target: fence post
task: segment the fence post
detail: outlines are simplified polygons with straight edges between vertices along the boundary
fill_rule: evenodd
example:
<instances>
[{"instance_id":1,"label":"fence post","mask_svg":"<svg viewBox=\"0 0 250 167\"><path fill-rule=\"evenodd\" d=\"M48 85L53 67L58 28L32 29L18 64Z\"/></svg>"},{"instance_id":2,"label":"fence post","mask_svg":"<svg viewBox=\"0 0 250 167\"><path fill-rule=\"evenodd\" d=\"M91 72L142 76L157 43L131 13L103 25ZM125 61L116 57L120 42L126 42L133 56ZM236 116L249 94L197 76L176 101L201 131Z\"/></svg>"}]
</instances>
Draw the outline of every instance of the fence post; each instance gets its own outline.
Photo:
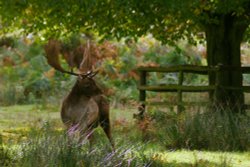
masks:
<instances>
[{"instance_id":1,"label":"fence post","mask_svg":"<svg viewBox=\"0 0 250 167\"><path fill-rule=\"evenodd\" d=\"M214 85L218 84L217 83L217 76L218 74L217 67L213 66L210 66L208 72L208 84L209 86ZM211 90L207 93L209 93L209 102L212 102L213 103L216 90L216 89L212 90Z\"/></svg>"},{"instance_id":2,"label":"fence post","mask_svg":"<svg viewBox=\"0 0 250 167\"><path fill-rule=\"evenodd\" d=\"M183 109L182 98L182 90L179 89L178 92L178 97L177 101L178 99L177 112L180 113L181 113ZM178 85L181 86L182 86L183 82L183 71L181 71L183 70L179 71L178 81Z\"/></svg>"},{"instance_id":3,"label":"fence post","mask_svg":"<svg viewBox=\"0 0 250 167\"><path fill-rule=\"evenodd\" d=\"M140 90L139 93L139 99L140 105L138 111L139 109L139 114L142 118L145 111L146 94L146 90ZM140 86L145 86L146 84L146 73L147 75L146 71L140 71L140 83L139 81Z\"/></svg>"}]
</instances>

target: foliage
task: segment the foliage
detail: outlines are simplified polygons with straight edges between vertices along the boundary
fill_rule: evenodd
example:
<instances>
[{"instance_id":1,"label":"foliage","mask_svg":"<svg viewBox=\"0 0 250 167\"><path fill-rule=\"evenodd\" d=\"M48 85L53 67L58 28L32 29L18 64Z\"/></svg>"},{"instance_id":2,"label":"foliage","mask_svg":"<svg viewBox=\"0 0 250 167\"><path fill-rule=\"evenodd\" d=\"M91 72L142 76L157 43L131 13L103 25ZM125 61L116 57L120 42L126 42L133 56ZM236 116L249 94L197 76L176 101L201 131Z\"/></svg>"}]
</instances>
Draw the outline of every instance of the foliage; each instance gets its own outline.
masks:
<instances>
[{"instance_id":1,"label":"foliage","mask_svg":"<svg viewBox=\"0 0 250 167\"><path fill-rule=\"evenodd\" d=\"M208 65L215 66L219 64L231 66L240 66L240 44L243 40L243 37L248 37L245 33L249 32L250 16L250 0L228 0L224 1L214 0L168 0L138 1L130 0L126 1L118 0L97 0L93 1L87 0L77 0L72 1L66 0L51 0L47 1L33 0L18 1L14 0L6 1L2 0L0 3L1 29L0 34L3 36L10 36L23 34L37 37L36 40L45 41L52 38L67 40L71 35L84 33L87 36L94 34L98 36L99 41L112 38L121 39L125 38L128 43L132 39L137 39L142 36L150 34L155 38L163 43L174 44L179 40L186 39L193 44L197 44L197 41L204 42L206 40ZM229 72L222 75L218 79L219 86L242 86L242 79L241 74L234 75ZM231 96L227 97L231 103L238 103L242 105L244 100L242 91L227 90L225 94L235 94L238 98ZM226 101L225 95L219 96L224 93L219 89L212 100L220 102ZM212 81L214 76L209 74ZM160 57L158 61L164 62Z\"/></svg>"},{"instance_id":2,"label":"foliage","mask_svg":"<svg viewBox=\"0 0 250 167\"><path fill-rule=\"evenodd\" d=\"M249 31L250 17L250 0L228 0L224 1L214 0L170 0L166 1L162 0L144 1L100 0L91 1L89 0L77 0L72 1L66 0L53 0L45 1L35 0L15 1L17 0L6 1L2 0L0 3L1 29L0 34L3 36L10 36L23 34L38 37L41 42L53 38L59 38L66 40L74 34L79 34L83 33L87 36L94 34L98 36L99 41L112 38L121 39L125 38L128 43L131 38L136 40L140 37L149 34L161 42L175 45L178 40L187 39L190 43L197 44L197 41L206 42L207 46L207 58L209 66L215 66L219 64L231 66L240 66L240 43L243 41L244 33ZM243 92L231 90L224 92L220 88L213 98L214 102L225 102L228 98L231 103L238 103L243 105L244 101ZM242 78L240 73L235 75L230 72L222 75L217 79L221 86L242 86ZM238 98L231 96L224 98L223 94L235 94ZM164 58L160 57L158 61L164 62ZM213 80L214 78L213 73L208 75ZM245 38L249 37L245 34Z\"/></svg>"},{"instance_id":3,"label":"foliage","mask_svg":"<svg viewBox=\"0 0 250 167\"><path fill-rule=\"evenodd\" d=\"M124 1L120 0L104 1L99 0L95 1L75 1L61 0L60 2L52 0L48 1L31 0L23 1L6 1L2 0L0 4L1 10L1 14L2 34L8 31L13 32L18 29L22 29L25 33L35 32L37 36L48 38L52 36L68 36L75 32L83 32L87 33L93 29L98 31L99 35L107 38L111 37L115 37L119 39L123 36L127 38L132 37L136 38L149 33L161 41L172 43L172 42L186 37L192 41L196 35L205 30L205 27L210 24L217 24L221 16L229 14L242 21L249 24L249 0L227 0L226 2L217 0L188 0L184 1L180 0L170 0L166 1L160 0L155 0L151 2L145 1Z\"/></svg>"},{"instance_id":4,"label":"foliage","mask_svg":"<svg viewBox=\"0 0 250 167\"><path fill-rule=\"evenodd\" d=\"M2 67L0 70L1 77L0 78L3 84L0 85L0 90L1 92L0 97L1 101L1 105L6 105L19 104L32 103L40 101L47 100L52 101L53 95L57 94L65 89L65 83L66 85L71 82L66 83L65 80L70 80L69 76L64 76L59 74L52 69L47 64L44 54L42 46L35 43L31 43L24 40L15 40L15 45L12 47L2 46L0 53L0 62ZM53 89L53 91L50 90Z\"/></svg>"}]
</instances>

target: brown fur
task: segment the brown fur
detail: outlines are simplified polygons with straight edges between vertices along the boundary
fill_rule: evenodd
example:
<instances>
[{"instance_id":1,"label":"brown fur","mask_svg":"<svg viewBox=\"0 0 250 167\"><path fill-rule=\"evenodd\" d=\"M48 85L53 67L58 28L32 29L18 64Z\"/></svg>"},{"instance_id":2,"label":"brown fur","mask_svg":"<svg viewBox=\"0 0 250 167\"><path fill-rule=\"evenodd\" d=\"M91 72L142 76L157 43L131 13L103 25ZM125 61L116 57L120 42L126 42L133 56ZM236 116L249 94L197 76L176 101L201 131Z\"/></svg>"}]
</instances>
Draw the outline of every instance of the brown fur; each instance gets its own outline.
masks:
<instances>
[{"instance_id":1,"label":"brown fur","mask_svg":"<svg viewBox=\"0 0 250 167\"><path fill-rule=\"evenodd\" d=\"M109 102L103 94L100 88L98 87L93 79L89 77L83 77L85 78L78 77L78 79L71 91L66 97L63 102L61 112L61 117L63 122L66 126L69 132L74 127L80 132L80 136L79 142L81 142L86 136L91 134L95 127L99 125L102 127L110 142L113 148L114 146L112 139L110 130L109 107Z\"/></svg>"}]
</instances>

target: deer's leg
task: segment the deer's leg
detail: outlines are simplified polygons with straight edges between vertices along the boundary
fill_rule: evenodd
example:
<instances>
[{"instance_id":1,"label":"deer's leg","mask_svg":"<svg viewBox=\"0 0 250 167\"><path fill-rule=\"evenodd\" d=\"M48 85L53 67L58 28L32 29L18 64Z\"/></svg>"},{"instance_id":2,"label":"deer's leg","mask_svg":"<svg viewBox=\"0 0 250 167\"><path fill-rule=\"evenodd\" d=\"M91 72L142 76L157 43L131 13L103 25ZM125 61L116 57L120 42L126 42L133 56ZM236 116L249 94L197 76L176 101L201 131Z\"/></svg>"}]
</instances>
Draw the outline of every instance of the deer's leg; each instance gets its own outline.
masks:
<instances>
[{"instance_id":1,"label":"deer's leg","mask_svg":"<svg viewBox=\"0 0 250 167\"><path fill-rule=\"evenodd\" d=\"M103 106L102 107L100 110L100 125L104 131L109 140L111 144L113 149L114 149L114 144L111 133L111 129L109 115L109 106L107 105Z\"/></svg>"},{"instance_id":2,"label":"deer's leg","mask_svg":"<svg viewBox=\"0 0 250 167\"><path fill-rule=\"evenodd\" d=\"M92 124L89 126L85 125L84 127L86 128L81 128L80 133L80 137L78 141L78 144L82 145L83 144L87 143L88 140L90 144L90 148L93 142L93 136L94 130L96 126L96 124L94 123Z\"/></svg>"},{"instance_id":3,"label":"deer's leg","mask_svg":"<svg viewBox=\"0 0 250 167\"><path fill-rule=\"evenodd\" d=\"M110 123L109 119L104 119L106 120L102 120L100 123L101 126L109 140L113 148L114 148L114 144L111 133Z\"/></svg>"},{"instance_id":4,"label":"deer's leg","mask_svg":"<svg viewBox=\"0 0 250 167\"><path fill-rule=\"evenodd\" d=\"M89 145L88 149L90 153L91 152L94 144L94 136L93 134L94 130L93 128L89 128L89 129L85 131L81 131L79 140L78 142L79 146L81 146L88 143L86 142L89 141Z\"/></svg>"},{"instance_id":5,"label":"deer's leg","mask_svg":"<svg viewBox=\"0 0 250 167\"><path fill-rule=\"evenodd\" d=\"M111 133L110 119L109 116L109 103L106 97L101 95L102 96L97 96L95 99L98 104L99 108L99 121L100 125L104 131L110 142L113 149L114 149L114 144Z\"/></svg>"},{"instance_id":6,"label":"deer's leg","mask_svg":"<svg viewBox=\"0 0 250 167\"><path fill-rule=\"evenodd\" d=\"M78 124L68 123L69 124L65 124L67 128L67 139L68 137L67 142L69 147L70 145L70 147L75 143L74 139L77 137L78 127L79 125Z\"/></svg>"}]
</instances>

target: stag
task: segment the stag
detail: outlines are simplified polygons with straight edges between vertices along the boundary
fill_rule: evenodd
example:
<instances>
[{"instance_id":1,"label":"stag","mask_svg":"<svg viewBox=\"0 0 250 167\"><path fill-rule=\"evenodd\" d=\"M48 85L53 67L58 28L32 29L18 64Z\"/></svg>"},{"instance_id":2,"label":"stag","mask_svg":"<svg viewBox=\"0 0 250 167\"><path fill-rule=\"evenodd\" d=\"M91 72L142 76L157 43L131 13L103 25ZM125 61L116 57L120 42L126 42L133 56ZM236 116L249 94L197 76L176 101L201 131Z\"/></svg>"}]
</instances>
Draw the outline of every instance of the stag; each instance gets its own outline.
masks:
<instances>
[{"instance_id":1,"label":"stag","mask_svg":"<svg viewBox=\"0 0 250 167\"><path fill-rule=\"evenodd\" d=\"M110 125L109 110L109 105L108 101L103 93L101 89L96 83L93 77L97 74L97 71L93 72L94 71L89 71L85 73L75 73L71 71L67 71L62 68L58 60L58 53L59 47L55 41L51 41L46 47L45 45L45 50L47 54L47 59L49 64L57 70L63 73L66 73L72 75L77 76L77 80L73 87L69 93L64 99L62 104L61 113L61 118L69 133L80 132L79 143L82 143L85 138L91 139L91 136L95 128L100 125L104 131L110 142L112 147L114 148L114 144L111 135Z\"/></svg>"},{"instance_id":2,"label":"stag","mask_svg":"<svg viewBox=\"0 0 250 167\"><path fill-rule=\"evenodd\" d=\"M87 74L83 74L79 75L77 80L75 84L70 92L63 101L62 105L61 114L61 118L63 122L66 126L69 132L72 131L80 131L80 137L79 142L82 142L88 135L88 139L91 139L91 135L94 129L99 125L102 127L110 142L113 148L114 146L112 139L110 129L109 108L109 104L106 98L103 94L101 89L98 87L93 78L96 74L96 72L88 72Z\"/></svg>"}]
</instances>

